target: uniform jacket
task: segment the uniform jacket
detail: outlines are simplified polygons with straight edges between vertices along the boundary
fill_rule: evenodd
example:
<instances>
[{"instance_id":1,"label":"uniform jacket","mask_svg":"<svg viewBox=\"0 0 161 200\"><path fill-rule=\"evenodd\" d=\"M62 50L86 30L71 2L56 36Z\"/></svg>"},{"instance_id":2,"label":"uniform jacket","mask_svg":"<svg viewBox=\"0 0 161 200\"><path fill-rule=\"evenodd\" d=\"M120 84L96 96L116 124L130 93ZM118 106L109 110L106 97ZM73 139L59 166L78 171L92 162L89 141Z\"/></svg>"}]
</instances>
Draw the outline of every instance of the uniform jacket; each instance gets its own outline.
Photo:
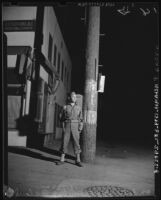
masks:
<instances>
[{"instance_id":1,"label":"uniform jacket","mask_svg":"<svg viewBox=\"0 0 161 200\"><path fill-rule=\"evenodd\" d=\"M64 122L68 122L68 121L72 123L79 123L79 127L78 125L80 132L83 128L83 122L82 111L81 107L76 104L73 106L70 104L68 104L64 106L60 114L60 119L62 123Z\"/></svg>"}]
</instances>

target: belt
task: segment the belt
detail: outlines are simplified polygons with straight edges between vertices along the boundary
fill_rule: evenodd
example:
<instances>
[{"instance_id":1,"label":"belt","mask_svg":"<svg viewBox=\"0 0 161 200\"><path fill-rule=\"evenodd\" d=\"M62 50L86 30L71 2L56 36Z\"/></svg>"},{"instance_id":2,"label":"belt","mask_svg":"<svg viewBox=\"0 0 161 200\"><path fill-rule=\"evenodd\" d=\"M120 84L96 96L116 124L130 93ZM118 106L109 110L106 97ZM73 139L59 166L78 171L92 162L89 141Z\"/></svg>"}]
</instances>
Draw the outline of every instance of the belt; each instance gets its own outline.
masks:
<instances>
[{"instance_id":1,"label":"belt","mask_svg":"<svg viewBox=\"0 0 161 200\"><path fill-rule=\"evenodd\" d=\"M66 119L68 120L65 120L65 122L79 122L79 120L70 119Z\"/></svg>"}]
</instances>

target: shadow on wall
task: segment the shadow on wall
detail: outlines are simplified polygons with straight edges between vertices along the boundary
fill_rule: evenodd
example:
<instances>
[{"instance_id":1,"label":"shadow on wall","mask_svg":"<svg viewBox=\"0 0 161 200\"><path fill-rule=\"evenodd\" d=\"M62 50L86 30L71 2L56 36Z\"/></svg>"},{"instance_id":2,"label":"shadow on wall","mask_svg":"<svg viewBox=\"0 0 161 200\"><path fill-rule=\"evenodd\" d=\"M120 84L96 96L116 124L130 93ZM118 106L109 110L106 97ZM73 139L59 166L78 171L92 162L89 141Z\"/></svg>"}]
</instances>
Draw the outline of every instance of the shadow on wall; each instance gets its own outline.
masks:
<instances>
[{"instance_id":1,"label":"shadow on wall","mask_svg":"<svg viewBox=\"0 0 161 200\"><path fill-rule=\"evenodd\" d=\"M34 120L32 116L28 115L26 115L21 117L16 120L17 126L16 128L19 130L19 136L27 136L27 142L26 146L31 148L35 148L39 149L43 147L44 141L44 135L42 134L38 134L37 131L37 124Z\"/></svg>"},{"instance_id":2,"label":"shadow on wall","mask_svg":"<svg viewBox=\"0 0 161 200\"><path fill-rule=\"evenodd\" d=\"M30 115L27 115L23 116L17 119L16 121L17 127L20 132L20 136L29 135L27 134L33 133L36 127L36 124L33 119Z\"/></svg>"}]
</instances>

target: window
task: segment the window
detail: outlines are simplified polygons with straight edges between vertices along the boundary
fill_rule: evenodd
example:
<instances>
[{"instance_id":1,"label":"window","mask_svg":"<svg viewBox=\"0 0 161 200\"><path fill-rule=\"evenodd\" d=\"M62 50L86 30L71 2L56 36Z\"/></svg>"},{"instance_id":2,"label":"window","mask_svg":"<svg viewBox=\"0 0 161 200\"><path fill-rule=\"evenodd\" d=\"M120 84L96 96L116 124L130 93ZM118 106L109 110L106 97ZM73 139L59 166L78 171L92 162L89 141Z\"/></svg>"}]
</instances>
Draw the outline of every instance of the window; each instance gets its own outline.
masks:
<instances>
[{"instance_id":1,"label":"window","mask_svg":"<svg viewBox=\"0 0 161 200\"><path fill-rule=\"evenodd\" d=\"M67 91L69 87L69 72L67 72L67 85L66 83L67 87Z\"/></svg>"},{"instance_id":2,"label":"window","mask_svg":"<svg viewBox=\"0 0 161 200\"><path fill-rule=\"evenodd\" d=\"M66 69L67 67L65 65L65 69L64 78L64 82L66 86L66 79L67 81L66 77L67 79L66 74L67 76L66 71L67 73Z\"/></svg>"},{"instance_id":3,"label":"window","mask_svg":"<svg viewBox=\"0 0 161 200\"><path fill-rule=\"evenodd\" d=\"M58 73L60 73L60 53L58 53Z\"/></svg>"},{"instance_id":4,"label":"window","mask_svg":"<svg viewBox=\"0 0 161 200\"><path fill-rule=\"evenodd\" d=\"M62 65L61 78L62 82L63 80L64 76L63 78L64 74L64 62L62 60Z\"/></svg>"},{"instance_id":5,"label":"window","mask_svg":"<svg viewBox=\"0 0 161 200\"><path fill-rule=\"evenodd\" d=\"M57 56L57 47L58 46L54 45L54 58L53 63L56 68L56 62L57 58L56 60Z\"/></svg>"},{"instance_id":6,"label":"window","mask_svg":"<svg viewBox=\"0 0 161 200\"><path fill-rule=\"evenodd\" d=\"M52 54L52 51L53 39L50 33L49 32L49 37L48 50L48 58L51 63Z\"/></svg>"},{"instance_id":7,"label":"window","mask_svg":"<svg viewBox=\"0 0 161 200\"><path fill-rule=\"evenodd\" d=\"M62 111L62 106L58 105L60 104L55 103L55 117L56 127L61 128L61 124L59 116L60 116L60 112Z\"/></svg>"},{"instance_id":8,"label":"window","mask_svg":"<svg viewBox=\"0 0 161 200\"><path fill-rule=\"evenodd\" d=\"M54 116L54 126L53 131L54 129L54 134L56 137L56 133L57 119L57 103L55 103L55 107Z\"/></svg>"},{"instance_id":9,"label":"window","mask_svg":"<svg viewBox=\"0 0 161 200\"><path fill-rule=\"evenodd\" d=\"M62 106L58 105L58 127L61 128L60 113L62 110Z\"/></svg>"}]
</instances>

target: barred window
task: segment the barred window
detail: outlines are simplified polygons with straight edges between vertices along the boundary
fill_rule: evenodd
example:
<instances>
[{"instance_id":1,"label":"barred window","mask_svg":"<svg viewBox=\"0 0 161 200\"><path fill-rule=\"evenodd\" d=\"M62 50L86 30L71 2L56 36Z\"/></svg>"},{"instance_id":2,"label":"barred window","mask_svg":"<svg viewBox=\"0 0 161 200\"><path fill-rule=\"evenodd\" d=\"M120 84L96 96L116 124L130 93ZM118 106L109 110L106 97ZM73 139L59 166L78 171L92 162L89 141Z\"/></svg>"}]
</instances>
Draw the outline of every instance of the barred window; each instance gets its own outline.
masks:
<instances>
[{"instance_id":1,"label":"barred window","mask_svg":"<svg viewBox=\"0 0 161 200\"><path fill-rule=\"evenodd\" d=\"M60 53L58 53L58 73L60 73Z\"/></svg>"},{"instance_id":2,"label":"barred window","mask_svg":"<svg viewBox=\"0 0 161 200\"><path fill-rule=\"evenodd\" d=\"M50 33L49 32L49 37L48 50L48 58L51 63L52 54L52 51L53 39Z\"/></svg>"},{"instance_id":3,"label":"barred window","mask_svg":"<svg viewBox=\"0 0 161 200\"><path fill-rule=\"evenodd\" d=\"M67 72L67 91L69 87L69 72Z\"/></svg>"},{"instance_id":4,"label":"barred window","mask_svg":"<svg viewBox=\"0 0 161 200\"><path fill-rule=\"evenodd\" d=\"M55 43L54 48L54 58L53 63L56 68L57 55L57 47Z\"/></svg>"},{"instance_id":5,"label":"barred window","mask_svg":"<svg viewBox=\"0 0 161 200\"><path fill-rule=\"evenodd\" d=\"M56 127L61 128L61 124L59 116L60 116L60 112L62 111L62 106L58 105L60 104L55 103L55 113L56 119L55 118L56 126Z\"/></svg>"},{"instance_id":6,"label":"barred window","mask_svg":"<svg viewBox=\"0 0 161 200\"><path fill-rule=\"evenodd\" d=\"M67 79L66 75L67 77L67 72L66 68L68 67L65 66L64 81L66 87L67 83L66 81Z\"/></svg>"},{"instance_id":7,"label":"barred window","mask_svg":"<svg viewBox=\"0 0 161 200\"><path fill-rule=\"evenodd\" d=\"M61 79L63 82L64 74L64 62L62 60L62 64L61 75Z\"/></svg>"}]
</instances>

